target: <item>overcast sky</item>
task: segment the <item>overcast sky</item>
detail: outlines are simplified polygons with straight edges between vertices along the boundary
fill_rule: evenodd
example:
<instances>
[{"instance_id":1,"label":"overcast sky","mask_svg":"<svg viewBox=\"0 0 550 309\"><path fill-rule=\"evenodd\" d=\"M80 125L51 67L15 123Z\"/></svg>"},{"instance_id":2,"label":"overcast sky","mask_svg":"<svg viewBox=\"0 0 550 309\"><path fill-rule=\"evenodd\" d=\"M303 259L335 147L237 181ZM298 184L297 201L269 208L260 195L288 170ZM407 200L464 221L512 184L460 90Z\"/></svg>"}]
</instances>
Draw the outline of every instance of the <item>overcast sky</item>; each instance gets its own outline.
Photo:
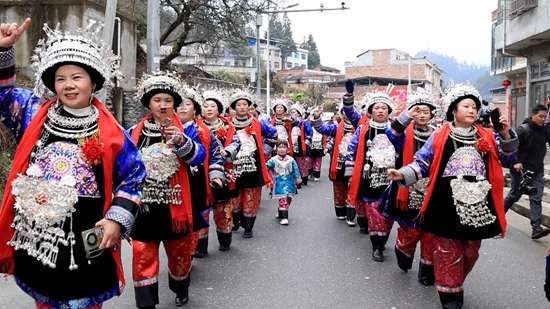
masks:
<instances>
[{"instance_id":1,"label":"overcast sky","mask_svg":"<svg viewBox=\"0 0 550 309\"><path fill-rule=\"evenodd\" d=\"M490 65L491 31L491 12L497 8L498 0L462 0L458 1L440 0L345 0L345 5L349 10L337 11L288 13L292 23L295 42L302 42L304 36L312 34L317 44L323 65L344 69L344 61L354 61L359 54L370 49L396 48L414 55L423 49L455 57L462 62ZM342 1L326 0L286 0L287 5L299 3L296 7L289 9L318 9L321 3L327 8L339 8Z\"/></svg>"}]
</instances>

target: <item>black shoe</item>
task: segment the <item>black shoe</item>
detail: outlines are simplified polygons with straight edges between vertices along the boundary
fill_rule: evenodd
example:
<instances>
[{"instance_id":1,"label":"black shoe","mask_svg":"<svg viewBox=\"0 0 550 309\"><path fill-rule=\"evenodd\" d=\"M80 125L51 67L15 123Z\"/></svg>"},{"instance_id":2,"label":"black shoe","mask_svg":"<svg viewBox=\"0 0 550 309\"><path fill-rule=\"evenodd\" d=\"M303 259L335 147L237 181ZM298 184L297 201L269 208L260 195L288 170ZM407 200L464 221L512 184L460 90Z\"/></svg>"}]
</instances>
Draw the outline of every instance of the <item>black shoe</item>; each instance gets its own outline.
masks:
<instances>
[{"instance_id":1,"label":"black shoe","mask_svg":"<svg viewBox=\"0 0 550 309\"><path fill-rule=\"evenodd\" d=\"M175 306L177 307L181 307L185 305L188 301L189 299L188 295L176 295L175 302Z\"/></svg>"},{"instance_id":2,"label":"black shoe","mask_svg":"<svg viewBox=\"0 0 550 309\"><path fill-rule=\"evenodd\" d=\"M539 239L543 237L548 236L550 233L550 229L546 228L546 229L539 228L533 230L531 238L534 239Z\"/></svg>"},{"instance_id":3,"label":"black shoe","mask_svg":"<svg viewBox=\"0 0 550 309\"><path fill-rule=\"evenodd\" d=\"M217 232L218 239L219 245L219 251L228 251L230 250L230 246L232 242L232 233L222 233L218 231Z\"/></svg>"},{"instance_id":4,"label":"black shoe","mask_svg":"<svg viewBox=\"0 0 550 309\"><path fill-rule=\"evenodd\" d=\"M245 230L244 235L243 233L243 238L253 238L253 234L252 230Z\"/></svg>"},{"instance_id":5,"label":"black shoe","mask_svg":"<svg viewBox=\"0 0 550 309\"><path fill-rule=\"evenodd\" d=\"M368 229L366 228L361 227L359 231L361 235L362 234L369 234Z\"/></svg>"},{"instance_id":6,"label":"black shoe","mask_svg":"<svg viewBox=\"0 0 550 309\"><path fill-rule=\"evenodd\" d=\"M384 257L383 252L382 250L378 248L373 251L372 258L373 260L378 262L382 262L384 261Z\"/></svg>"},{"instance_id":7,"label":"black shoe","mask_svg":"<svg viewBox=\"0 0 550 309\"><path fill-rule=\"evenodd\" d=\"M461 309L463 305L464 292L462 291L461 291L457 293L447 293L438 291L438 292L442 306L445 309Z\"/></svg>"},{"instance_id":8,"label":"black shoe","mask_svg":"<svg viewBox=\"0 0 550 309\"><path fill-rule=\"evenodd\" d=\"M418 279L420 283L426 286L430 286L435 284L435 280L434 267L433 265L428 265L421 263L419 265L418 275Z\"/></svg>"},{"instance_id":9,"label":"black shoe","mask_svg":"<svg viewBox=\"0 0 550 309\"><path fill-rule=\"evenodd\" d=\"M233 224L232 231L238 231L239 229L242 218L242 212L236 212L238 213L233 213Z\"/></svg>"},{"instance_id":10,"label":"black shoe","mask_svg":"<svg viewBox=\"0 0 550 309\"><path fill-rule=\"evenodd\" d=\"M196 258L203 258L209 255L207 250L208 246L208 238L198 239L198 242L197 247L194 254L195 259Z\"/></svg>"},{"instance_id":11,"label":"black shoe","mask_svg":"<svg viewBox=\"0 0 550 309\"><path fill-rule=\"evenodd\" d=\"M395 245L395 252L397 260L398 267L404 271L407 274L408 270L412 268L413 260L414 259L407 256L400 250Z\"/></svg>"}]
</instances>

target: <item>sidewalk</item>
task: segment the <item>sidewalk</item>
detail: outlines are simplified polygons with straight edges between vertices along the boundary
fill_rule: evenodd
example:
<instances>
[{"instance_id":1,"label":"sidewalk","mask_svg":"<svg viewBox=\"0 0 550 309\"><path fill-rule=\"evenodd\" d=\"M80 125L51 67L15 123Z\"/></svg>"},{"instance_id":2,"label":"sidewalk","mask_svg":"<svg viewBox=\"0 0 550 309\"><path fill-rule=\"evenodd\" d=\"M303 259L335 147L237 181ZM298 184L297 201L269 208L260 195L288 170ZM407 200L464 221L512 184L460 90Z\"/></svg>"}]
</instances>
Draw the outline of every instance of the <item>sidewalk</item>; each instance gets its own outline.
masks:
<instances>
[{"instance_id":1,"label":"sidewalk","mask_svg":"<svg viewBox=\"0 0 550 309\"><path fill-rule=\"evenodd\" d=\"M542 211L541 224L547 227L550 227L550 153L547 153L546 157L544 161L545 165L544 177L545 185L543 197L542 202ZM527 218L530 218L530 209L529 200L527 195L523 195L512 207L511 209L517 213ZM508 195L510 182L509 177L509 172L507 168L503 168L505 175L505 181L504 196Z\"/></svg>"}]
</instances>

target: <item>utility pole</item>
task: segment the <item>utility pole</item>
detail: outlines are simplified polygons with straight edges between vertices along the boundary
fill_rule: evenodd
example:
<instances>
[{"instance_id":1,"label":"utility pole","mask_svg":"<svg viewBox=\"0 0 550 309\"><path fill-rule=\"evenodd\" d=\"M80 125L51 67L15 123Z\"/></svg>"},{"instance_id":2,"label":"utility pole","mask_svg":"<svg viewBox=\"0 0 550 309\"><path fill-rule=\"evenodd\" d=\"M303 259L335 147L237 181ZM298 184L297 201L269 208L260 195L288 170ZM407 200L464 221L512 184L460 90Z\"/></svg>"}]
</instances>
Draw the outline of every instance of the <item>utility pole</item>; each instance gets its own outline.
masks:
<instances>
[{"instance_id":1,"label":"utility pole","mask_svg":"<svg viewBox=\"0 0 550 309\"><path fill-rule=\"evenodd\" d=\"M149 72L155 71L160 68L160 56L159 52L160 46L160 0L148 0L147 3L147 68Z\"/></svg>"},{"instance_id":2,"label":"utility pole","mask_svg":"<svg viewBox=\"0 0 550 309\"><path fill-rule=\"evenodd\" d=\"M256 37L257 43L256 41L257 59L257 67L256 86L257 88L256 93L257 97L261 99L261 64L260 43L260 27L262 26L263 22L263 16L260 14L257 15L256 24ZM268 58L269 60L269 55Z\"/></svg>"}]
</instances>

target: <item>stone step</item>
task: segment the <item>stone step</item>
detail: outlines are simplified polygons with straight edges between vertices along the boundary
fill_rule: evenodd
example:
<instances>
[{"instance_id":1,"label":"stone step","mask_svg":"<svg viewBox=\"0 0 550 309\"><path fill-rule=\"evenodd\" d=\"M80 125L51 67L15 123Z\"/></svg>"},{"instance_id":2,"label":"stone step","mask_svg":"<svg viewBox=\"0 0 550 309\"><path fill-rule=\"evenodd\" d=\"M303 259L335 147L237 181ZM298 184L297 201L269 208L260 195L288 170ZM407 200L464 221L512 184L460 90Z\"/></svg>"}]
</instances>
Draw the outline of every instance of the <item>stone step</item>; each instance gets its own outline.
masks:
<instances>
[{"instance_id":1,"label":"stone step","mask_svg":"<svg viewBox=\"0 0 550 309\"><path fill-rule=\"evenodd\" d=\"M510 209L527 218L530 218L530 203L527 196L523 195ZM544 201L543 197L542 208L541 224L547 227L550 227L550 202ZM504 188L504 196L507 195L510 189L508 188Z\"/></svg>"}]
</instances>

